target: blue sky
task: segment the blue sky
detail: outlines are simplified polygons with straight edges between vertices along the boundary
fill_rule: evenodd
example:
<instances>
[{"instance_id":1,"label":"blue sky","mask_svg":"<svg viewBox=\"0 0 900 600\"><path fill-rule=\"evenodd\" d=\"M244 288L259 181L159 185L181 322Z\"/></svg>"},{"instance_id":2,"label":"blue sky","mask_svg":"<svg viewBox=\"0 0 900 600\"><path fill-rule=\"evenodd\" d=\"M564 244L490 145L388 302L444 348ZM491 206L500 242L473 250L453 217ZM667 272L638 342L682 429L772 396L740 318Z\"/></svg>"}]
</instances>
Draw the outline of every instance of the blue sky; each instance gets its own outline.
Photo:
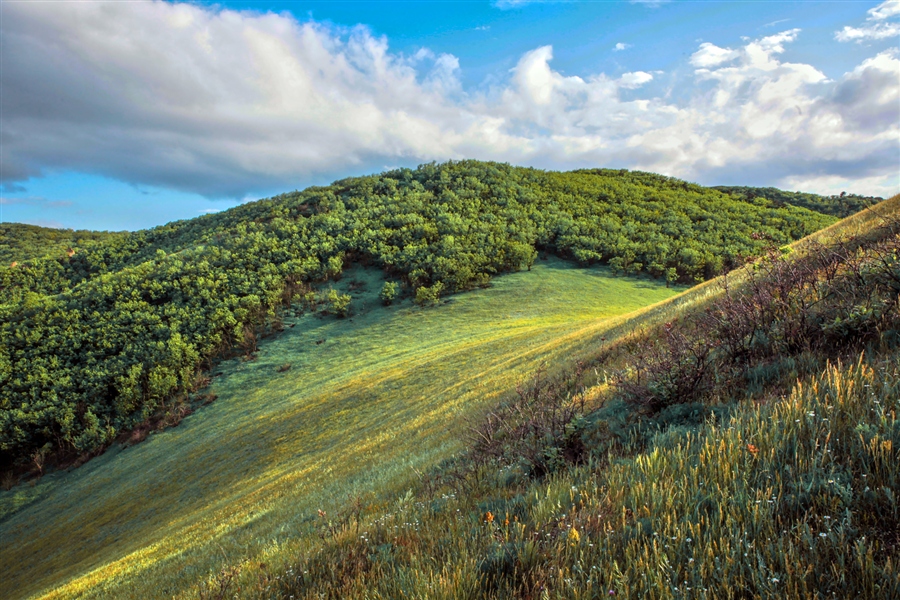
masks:
<instances>
[{"instance_id":1,"label":"blue sky","mask_svg":"<svg viewBox=\"0 0 900 600\"><path fill-rule=\"evenodd\" d=\"M70 228L137 229L231 207L241 202L348 176L435 160L476 158L558 169L604 166L651 170L705 184L768 185L826 193L847 191L883 195L900 192L899 2L284 2L168 3L148 2L2 2L0 86L0 219Z\"/></svg>"}]
</instances>

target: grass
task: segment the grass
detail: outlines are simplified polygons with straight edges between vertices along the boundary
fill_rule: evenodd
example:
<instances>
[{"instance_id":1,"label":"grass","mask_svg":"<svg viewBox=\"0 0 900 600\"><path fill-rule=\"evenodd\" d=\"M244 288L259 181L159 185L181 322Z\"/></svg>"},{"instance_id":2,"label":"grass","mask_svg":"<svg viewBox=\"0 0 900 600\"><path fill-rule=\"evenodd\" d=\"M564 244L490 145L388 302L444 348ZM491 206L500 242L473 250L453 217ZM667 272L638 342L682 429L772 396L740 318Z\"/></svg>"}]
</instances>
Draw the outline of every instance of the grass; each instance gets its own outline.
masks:
<instances>
[{"instance_id":1,"label":"grass","mask_svg":"<svg viewBox=\"0 0 900 600\"><path fill-rule=\"evenodd\" d=\"M658 433L648 450L634 455L568 469L551 478L510 486L507 473L499 471L473 494L445 494L430 502L400 502L364 523L362 536L347 528L277 577L256 577L263 585L252 586L246 576L242 597L313 598L544 598L577 600L602 597L645 598L652 600L774 598L900 598L900 569L896 558L900 544L900 505L895 494L900 482L900 428L896 417L900 406L900 363L896 357L831 365L821 374L798 382L786 397L761 407L745 402L724 422L709 421L691 431L675 430Z\"/></svg>"},{"instance_id":2,"label":"grass","mask_svg":"<svg viewBox=\"0 0 900 600\"><path fill-rule=\"evenodd\" d=\"M407 301L392 307L379 306L380 274L358 268L347 273L338 286L344 291L354 288L354 315L341 320L310 315L286 320L295 326L261 344L257 360L224 362L208 391L219 400L186 418L178 427L153 435L136 446L113 449L76 471L50 473L33 486L26 484L0 494L0 573L0 596L5 598L46 597L167 597L181 593L223 565L248 557L283 565L314 540L321 524L317 510L333 513L357 495L399 493L415 475L460 450L460 433L467 418L478 414L544 362L558 369L597 349L599 337L611 338L629 328L627 316L681 292L649 280L611 276L606 269L577 269L559 260L538 262L532 270L498 278L490 288L455 296L437 308L421 310Z\"/></svg>"},{"instance_id":3,"label":"grass","mask_svg":"<svg viewBox=\"0 0 900 600\"><path fill-rule=\"evenodd\" d=\"M538 263L532 271L498 278L493 287L454 297L438 308L423 311L406 302L386 309L377 305L380 275L363 269L350 272L339 285L342 292L354 287L354 316L343 320L310 316L288 321L295 327L262 344L257 361L225 363L210 390L220 398L176 427L131 448L114 450L71 473L50 473L35 485L0 493L0 597L163 597L192 595L196 584L223 568L244 570L228 591L246 595L303 594L295 585L298 565L322 569L320 584L350 559L366 562L385 578L348 577L353 589L334 589L331 597L358 596L499 597L520 583L506 568L535 567L528 576L553 590L553 597L585 597L585 590L662 598L693 597L716 583L702 579L715 570L674 564L685 554L644 538L645 531L689 534L703 540L703 560L730 560L729 573L740 572L762 597L790 593L814 597L815 584L832 582L812 567L845 563L810 557L803 548L832 553L846 546L859 527L826 541L812 528L792 530L789 544L754 548L753 559L767 569L750 569L734 542L735 531L700 520L710 533L697 532L691 516L712 477L722 478L720 490L733 500L717 514L736 527L769 527L756 506L792 484L790 479L770 480L792 452L798 469L825 464L828 440L852 438L845 427L862 425L887 490L896 489L897 473L881 455L898 463L895 412L886 421L852 392L840 429L779 433L778 408L744 406L727 426L713 424L687 435L675 432L658 437L653 451L599 470L583 466L522 491L526 500L501 497L512 489L497 481L497 497L447 498L439 510L403 499L416 474L461 450L460 434L468 418L477 416L543 362L562 372L577 358L591 358L609 344L702 305L721 293L715 280L682 292L646 280L611 277L605 269L580 270L555 260ZM845 376L861 386L874 384L871 366L831 371L794 392L798 412L820 412L842 392ZM364 532L344 527L320 540L325 524L359 497L365 497ZM482 520L483 507L499 514L505 505L522 513L516 528ZM891 563L870 570L869 545L860 544L860 573L897 574ZM826 231L827 236L869 228L871 219L855 218ZM896 523L896 504L886 492L876 499L877 508ZM863 592L892 592L894 580L860 583ZM747 440L774 440L747 456ZM765 458L766 478L750 481ZM680 589L670 575L693 577ZM674 489L657 483L662 479L684 482ZM898 197L881 205L896 213ZM839 465L856 473L868 464ZM396 531L402 529L404 550L398 548ZM430 557L439 557L443 567L435 570ZM808 575L791 573L800 564Z\"/></svg>"},{"instance_id":4,"label":"grass","mask_svg":"<svg viewBox=\"0 0 900 600\"><path fill-rule=\"evenodd\" d=\"M884 337L859 354L860 341L848 336L832 362L830 349L817 356L797 355L810 363L798 377L776 377L746 403L743 389L719 411L703 411L709 418L666 426L663 418L637 420L631 434L615 445L595 443L590 461L563 468L549 478L529 479L514 459L471 462L467 481L440 476L417 494L383 506L371 505L359 528L350 523L324 536L322 543L299 554L292 565L271 572L251 561L238 562L230 591L249 598L594 598L610 596L667 600L679 598L900 598L900 420L900 363L895 316L884 323ZM651 326L677 313L677 306L699 309L716 291L702 285L619 326L620 334L636 323ZM869 235L879 221L852 219L825 234ZM616 400L588 418L598 428L583 438L601 443L607 423L592 417L604 412L610 417L623 406ZM856 280L860 293L878 295L873 278ZM897 196L880 207L896 216L900 203ZM877 262L883 273L896 273L896 263ZM209 580L203 590L227 580L220 576Z\"/></svg>"}]
</instances>

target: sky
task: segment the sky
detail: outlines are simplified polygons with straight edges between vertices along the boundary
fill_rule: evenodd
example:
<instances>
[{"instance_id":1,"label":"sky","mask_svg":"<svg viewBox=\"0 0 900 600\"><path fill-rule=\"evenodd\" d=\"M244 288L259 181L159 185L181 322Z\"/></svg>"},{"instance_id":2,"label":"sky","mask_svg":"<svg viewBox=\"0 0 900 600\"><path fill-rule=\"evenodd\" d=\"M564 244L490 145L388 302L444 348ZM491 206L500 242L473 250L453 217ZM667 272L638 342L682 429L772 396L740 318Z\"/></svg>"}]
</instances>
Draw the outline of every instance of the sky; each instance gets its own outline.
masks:
<instances>
[{"instance_id":1,"label":"sky","mask_svg":"<svg viewBox=\"0 0 900 600\"><path fill-rule=\"evenodd\" d=\"M0 221L79 229L134 230L229 208L240 203L347 177L429 162L471 158L551 169L602 167L648 170L703 184L769 186L828 194L847 192L887 197L900 189L900 2L664 1L466 1L170 2L147 0L1 0L0 5Z\"/></svg>"}]
</instances>

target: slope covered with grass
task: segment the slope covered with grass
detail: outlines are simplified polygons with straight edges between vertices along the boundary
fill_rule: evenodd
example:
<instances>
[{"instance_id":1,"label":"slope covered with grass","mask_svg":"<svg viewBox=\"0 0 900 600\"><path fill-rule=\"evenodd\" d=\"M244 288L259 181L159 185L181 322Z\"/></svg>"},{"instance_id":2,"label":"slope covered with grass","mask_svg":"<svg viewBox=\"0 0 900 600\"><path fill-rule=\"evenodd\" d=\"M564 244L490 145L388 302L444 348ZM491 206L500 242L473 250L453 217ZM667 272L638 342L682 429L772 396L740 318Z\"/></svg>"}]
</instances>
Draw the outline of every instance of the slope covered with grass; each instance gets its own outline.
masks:
<instances>
[{"instance_id":1,"label":"slope covered with grass","mask_svg":"<svg viewBox=\"0 0 900 600\"><path fill-rule=\"evenodd\" d=\"M349 318L285 315L285 332L261 344L257 360L233 359L222 364L209 390L219 399L179 425L132 447L115 449L73 471L48 474L33 487L25 484L0 494L0 572L0 596L19 599L43 590L47 597L166 597L184 591L219 567L246 556L283 561L319 540L319 508L334 516L354 496L372 499L403 486L460 448L465 419L481 412L544 362L553 370L596 351L595 345L623 322L623 316L680 292L650 279L612 276L606 268L582 269L552 258L537 261L531 270L497 278L492 287L452 297L439 306L425 310L408 301L384 308L377 297L383 281L380 271L358 268L347 271L336 287L354 296L355 314Z\"/></svg>"},{"instance_id":2,"label":"slope covered with grass","mask_svg":"<svg viewBox=\"0 0 900 600\"><path fill-rule=\"evenodd\" d=\"M647 312L643 326L606 347L588 367L556 381L537 376L469 432L469 452L433 470L414 493L344 512L335 524L322 525L322 542L273 571L252 560L238 561L196 585L200 597L214 597L217 590L250 598L601 598L900 598L900 328L900 199L899 195L788 250L775 251L742 272L695 289Z\"/></svg>"},{"instance_id":3,"label":"slope covered with grass","mask_svg":"<svg viewBox=\"0 0 900 600\"><path fill-rule=\"evenodd\" d=\"M244 598L549 598L582 599L608 597L662 599L691 598L900 598L896 491L900 481L897 419L900 372L896 358L830 366L820 375L800 381L783 399L760 407L748 403L738 406L728 418L662 430L644 443L620 445L615 453L536 481L519 480L507 468L485 473L471 488L444 486L436 496L400 497L385 508L369 507L359 536L353 523L338 530L314 551L300 557L289 567L270 574L253 561L239 562L198 585L199 595L222 587Z\"/></svg>"}]
</instances>

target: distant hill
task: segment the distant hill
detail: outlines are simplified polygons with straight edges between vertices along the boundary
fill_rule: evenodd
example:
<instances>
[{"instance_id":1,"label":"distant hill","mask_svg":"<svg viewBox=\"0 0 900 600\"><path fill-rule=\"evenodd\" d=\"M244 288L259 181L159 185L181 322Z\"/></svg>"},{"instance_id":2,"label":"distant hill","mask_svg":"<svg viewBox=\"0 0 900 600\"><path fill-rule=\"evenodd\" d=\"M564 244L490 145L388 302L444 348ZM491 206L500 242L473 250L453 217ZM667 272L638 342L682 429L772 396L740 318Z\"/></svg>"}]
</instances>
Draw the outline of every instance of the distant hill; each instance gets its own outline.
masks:
<instances>
[{"instance_id":1,"label":"distant hill","mask_svg":"<svg viewBox=\"0 0 900 600\"><path fill-rule=\"evenodd\" d=\"M772 202L774 206L792 205L841 218L847 217L876 204L882 201L882 197L873 197L842 193L841 195L824 196L810 193L786 191L771 187L715 186L714 189L748 201L761 198Z\"/></svg>"},{"instance_id":2,"label":"distant hill","mask_svg":"<svg viewBox=\"0 0 900 600\"><path fill-rule=\"evenodd\" d=\"M7 266L13 262L21 262L47 256L60 256L70 249L84 247L113 238L123 236L124 232L117 233L83 230L57 229L16 223L1 223L0 228L0 265Z\"/></svg>"}]
</instances>

